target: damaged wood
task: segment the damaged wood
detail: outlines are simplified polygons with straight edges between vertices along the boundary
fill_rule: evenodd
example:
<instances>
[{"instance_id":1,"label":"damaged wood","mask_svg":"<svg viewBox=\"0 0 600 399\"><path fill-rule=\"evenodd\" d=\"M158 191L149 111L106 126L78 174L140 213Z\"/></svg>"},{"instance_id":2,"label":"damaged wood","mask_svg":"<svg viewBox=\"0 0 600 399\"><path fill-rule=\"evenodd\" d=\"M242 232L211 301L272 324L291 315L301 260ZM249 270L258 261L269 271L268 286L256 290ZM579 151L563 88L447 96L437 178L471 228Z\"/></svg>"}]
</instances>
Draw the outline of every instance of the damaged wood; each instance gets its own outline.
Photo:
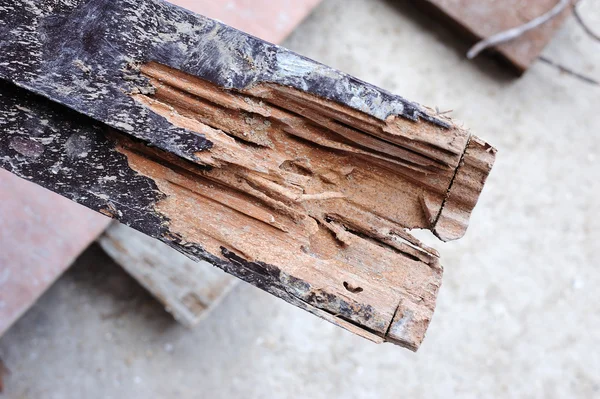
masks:
<instances>
[{"instance_id":1,"label":"damaged wood","mask_svg":"<svg viewBox=\"0 0 600 399\"><path fill-rule=\"evenodd\" d=\"M209 315L240 280L205 262L197 263L165 245L157 244L156 240L120 223L114 223L98 240L105 251L130 274L157 298L177 320L188 327L193 327ZM294 0L294 8L283 2L273 2L269 0L255 0L251 2L236 0L225 3L206 0L168 0L172 3L198 13L223 21L229 25L265 40L279 43L321 0ZM277 19L277 24L271 23Z\"/></svg>"},{"instance_id":2,"label":"damaged wood","mask_svg":"<svg viewBox=\"0 0 600 399\"><path fill-rule=\"evenodd\" d=\"M196 260L206 260L239 278L368 339L378 342L388 341L416 350L420 345L433 313L442 275L438 252L417 241L407 230L418 228L431 230L442 240L458 239L465 233L470 215L493 164L495 149L444 117L436 116L425 108L332 69L213 21L159 1L97 0L70 2L55 0L30 4L0 0L0 13L9 26L0 28L8 35L28 33L26 40L1 42L0 78L13 82L0 85L0 128L0 166L116 219L166 243Z\"/></svg>"}]
</instances>

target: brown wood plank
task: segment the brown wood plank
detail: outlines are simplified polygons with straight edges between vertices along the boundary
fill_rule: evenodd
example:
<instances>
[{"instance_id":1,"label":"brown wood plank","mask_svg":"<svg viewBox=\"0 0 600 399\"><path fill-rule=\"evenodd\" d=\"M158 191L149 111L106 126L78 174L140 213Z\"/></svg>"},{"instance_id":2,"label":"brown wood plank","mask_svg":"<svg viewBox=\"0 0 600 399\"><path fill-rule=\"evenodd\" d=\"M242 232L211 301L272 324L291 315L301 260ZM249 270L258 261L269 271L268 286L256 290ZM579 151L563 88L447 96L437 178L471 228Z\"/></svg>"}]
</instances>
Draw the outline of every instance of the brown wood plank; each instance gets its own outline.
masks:
<instances>
[{"instance_id":1,"label":"brown wood plank","mask_svg":"<svg viewBox=\"0 0 600 399\"><path fill-rule=\"evenodd\" d=\"M63 0L45 0L23 8L10 3L1 9L8 21L6 51L1 55L0 76L14 84L2 83L0 123L6 133L0 137L0 165L164 242L195 260L203 259L276 296L371 340L392 342L414 350L419 347L433 314L442 274L437 252L415 240L408 229L429 229L444 241L461 237L493 163L495 150L443 115L343 73L214 21L155 0L92 0L76 4ZM58 1L63 12L59 25L47 6ZM30 30L43 29L44 35L30 34L18 42L11 37ZM57 66L56 50L62 55ZM42 125L44 129L23 129Z\"/></svg>"},{"instance_id":2,"label":"brown wood plank","mask_svg":"<svg viewBox=\"0 0 600 399\"><path fill-rule=\"evenodd\" d=\"M70 265L74 258L86 248L109 224L110 220L86 208L65 200L56 194L18 178L12 174L0 171L0 187L5 193L0 204L0 260L3 272L11 275L2 282L0 298L0 336L11 326L14 321L32 305L35 301ZM204 0L171 0L171 3L184 7L198 13L222 20L239 29L247 31L264 39L277 43L284 39L321 0L286 0L268 1L232 0L227 2ZM156 284L152 286L144 284L157 298L167 298L166 306L172 309L180 309L179 303L171 301L174 296L160 290L169 284ZM142 274L138 268L144 266L131 259L127 260L123 257L117 260L136 278ZM164 255L173 257L172 265L187 264L188 260L166 246L158 244L159 248L164 247ZM190 324L197 322L200 315L191 315L182 311L179 318ZM205 291L210 280L199 282L198 291ZM224 296L229 290L225 287L222 292ZM198 263L198 268L209 267ZM213 289L218 289L222 285L216 284ZM128 246L126 240L120 245ZM156 250L157 243L151 249Z\"/></svg>"}]
</instances>

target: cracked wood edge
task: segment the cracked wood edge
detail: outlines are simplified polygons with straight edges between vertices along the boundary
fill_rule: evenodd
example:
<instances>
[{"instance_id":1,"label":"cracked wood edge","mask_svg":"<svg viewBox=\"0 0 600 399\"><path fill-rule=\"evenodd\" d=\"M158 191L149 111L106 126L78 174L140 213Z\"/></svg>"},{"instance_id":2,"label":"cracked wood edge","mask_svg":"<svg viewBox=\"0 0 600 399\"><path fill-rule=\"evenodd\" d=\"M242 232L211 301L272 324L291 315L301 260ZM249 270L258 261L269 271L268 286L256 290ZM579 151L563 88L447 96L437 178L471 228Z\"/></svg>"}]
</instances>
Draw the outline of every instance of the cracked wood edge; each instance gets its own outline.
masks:
<instances>
[{"instance_id":1,"label":"cracked wood edge","mask_svg":"<svg viewBox=\"0 0 600 399\"><path fill-rule=\"evenodd\" d=\"M493 165L495 159L496 149L476 136L471 136L463 157L454 177L441 211L433 228L433 233L443 241L449 241L459 239L465 234L469 219Z\"/></svg>"},{"instance_id":2,"label":"cracked wood edge","mask_svg":"<svg viewBox=\"0 0 600 399\"><path fill-rule=\"evenodd\" d=\"M224 299L239 280L204 262L197 263L176 251L164 245L157 245L154 239L118 223L115 223L99 237L98 241L105 251L130 274L156 297L179 322L190 328L195 326L206 317ZM229 3L209 1L170 0L171 3L225 22L229 25L266 40L279 43L321 0L294 0L294 8L283 2L273 3L265 0L255 1L250 4L238 1L234 2L238 8L232 11ZM285 22L277 24L266 24L265 21L285 17Z\"/></svg>"},{"instance_id":3,"label":"cracked wood edge","mask_svg":"<svg viewBox=\"0 0 600 399\"><path fill-rule=\"evenodd\" d=\"M470 213L484 181L468 182L471 198L452 194L466 184L461 170L478 161L465 151L475 139L447 119L434 117L424 108L287 51L239 37L241 33L208 21L218 39L201 37L194 44L206 49L235 42L253 58L262 52L278 55L258 68L223 71L222 67L240 66L236 61L223 65L176 69L180 58L170 53L169 66L157 62L129 62L113 55L118 72L98 58L99 48L80 48L77 60L60 59L47 76L43 67L53 58L56 21L43 21L45 0L32 14L14 16L20 29L31 29L34 35L16 44L39 45L32 59L18 58L10 42L7 54L17 57L1 65L16 84L42 94L122 130L126 135L89 120L9 85L4 86L4 115L0 120L7 133L2 139L3 165L18 175L24 176L167 243L195 259L203 259L283 299L374 341L389 341L417 350L433 313L442 273L435 251L422 245L406 232L406 228L430 228L442 238L454 238L465 232L456 217L444 217L447 204ZM153 9L175 26L183 16L155 1L142 2L139 10L126 0L103 4L102 0L79 3L82 7L73 11L72 4L61 4L74 14L61 19L59 33L66 35L75 27L98 39L98 10L119 16L133 11L133 25L142 24L138 14ZM156 44L143 35L142 40L131 40L151 58L158 56ZM110 36L126 55L134 52L128 44ZM452 234L443 233L447 219L453 223ZM176 31L177 38L190 40L190 33ZM41 25L44 31L45 44L35 34ZM102 34L115 28L109 18ZM82 39L76 37L67 45L77 47ZM14 12L14 7L3 5L0 12ZM32 104L15 106L15 97ZM223 54L211 52L219 63ZM23 20L33 22L30 26L18 24Z\"/></svg>"}]
</instances>

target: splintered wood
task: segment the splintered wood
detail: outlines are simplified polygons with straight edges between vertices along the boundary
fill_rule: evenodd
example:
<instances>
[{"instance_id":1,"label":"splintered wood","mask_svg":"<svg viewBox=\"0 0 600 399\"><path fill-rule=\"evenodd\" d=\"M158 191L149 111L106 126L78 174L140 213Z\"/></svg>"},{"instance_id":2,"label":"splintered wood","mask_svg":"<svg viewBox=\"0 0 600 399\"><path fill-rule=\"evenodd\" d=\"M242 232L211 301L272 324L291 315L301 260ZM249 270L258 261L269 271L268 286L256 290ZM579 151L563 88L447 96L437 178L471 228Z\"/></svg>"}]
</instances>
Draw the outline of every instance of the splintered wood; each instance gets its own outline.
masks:
<instances>
[{"instance_id":1,"label":"splintered wood","mask_svg":"<svg viewBox=\"0 0 600 399\"><path fill-rule=\"evenodd\" d=\"M209 82L151 61L138 69L152 84L151 94L134 94L135 99L168 120L173 125L203 134L214 146L208 151L197 153L198 166L128 139L118 138L119 151L126 155L131 168L155 181L165 198L157 204L157 210L169 220L169 230L184 241L201 243L208 252L231 260L234 253L246 261L278 265L298 297L315 299L323 317L375 341L387 340L416 350L421 342L433 313L442 275L437 252L416 240L405 229L430 228L442 241L460 238L466 230L468 219L493 163L495 149L456 126L448 129L395 117L381 121L351 109L283 86L259 85L242 92L221 89ZM294 287L291 279L303 282Z\"/></svg>"},{"instance_id":2,"label":"splintered wood","mask_svg":"<svg viewBox=\"0 0 600 399\"><path fill-rule=\"evenodd\" d=\"M290 303L376 342L390 341L416 351L432 318L442 275L438 252L414 239L409 229L429 229L443 241L461 238L494 161L495 149L444 117L407 100L348 75L210 19L157 0L41 0L34 2L0 0L0 20L4 21L0 63L0 166L166 243L194 260L203 260Z\"/></svg>"},{"instance_id":3,"label":"splintered wood","mask_svg":"<svg viewBox=\"0 0 600 399\"><path fill-rule=\"evenodd\" d=\"M107 253L141 284L151 292L179 322L189 327L195 326L212 312L236 284L240 281L203 261L197 263L165 245L157 244L156 240L122 224L115 223L99 238L99 242ZM274 43L281 42L321 0L292 0L293 7L285 1L257 0L236 0L225 2L219 2L208 0L170 0L170 2L207 16L221 20L233 27Z\"/></svg>"}]
</instances>

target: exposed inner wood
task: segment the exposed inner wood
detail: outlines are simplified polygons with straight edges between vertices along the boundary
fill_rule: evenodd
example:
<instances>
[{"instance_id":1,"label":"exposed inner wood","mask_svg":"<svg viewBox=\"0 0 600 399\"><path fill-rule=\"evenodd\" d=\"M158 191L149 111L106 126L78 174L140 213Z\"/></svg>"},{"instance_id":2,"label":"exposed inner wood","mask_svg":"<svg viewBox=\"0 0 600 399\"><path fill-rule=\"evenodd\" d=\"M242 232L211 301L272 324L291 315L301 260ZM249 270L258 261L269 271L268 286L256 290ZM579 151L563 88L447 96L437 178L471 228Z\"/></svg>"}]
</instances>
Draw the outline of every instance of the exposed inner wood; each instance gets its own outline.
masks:
<instances>
[{"instance_id":1,"label":"exposed inner wood","mask_svg":"<svg viewBox=\"0 0 600 399\"><path fill-rule=\"evenodd\" d=\"M175 125L205 135L214 145L209 151L197 153L198 166L124 138L119 139L120 151L127 155L131 167L154 180L166 198L157 205L159 212L169 219L169 230L187 242L199 243L210 253L221 257L230 252L248 261L276 265L284 275L303 282L293 295L331 320L339 318L344 326L376 341L383 339L416 350L421 342L433 313L442 273L437 252L416 240L406 229L425 228L438 232L441 238L457 238L462 235L493 159L486 160L480 170L483 177L476 182L462 180L466 149L474 142L467 132L456 127L445 129L426 123L391 117L384 122L352 109L283 86L260 84L243 93L222 89L206 81L156 63L148 63L139 68L155 89L153 94L133 94L134 98ZM453 195L455 184L473 189L465 196ZM443 210L447 202L454 210L447 216Z\"/></svg>"}]
</instances>

